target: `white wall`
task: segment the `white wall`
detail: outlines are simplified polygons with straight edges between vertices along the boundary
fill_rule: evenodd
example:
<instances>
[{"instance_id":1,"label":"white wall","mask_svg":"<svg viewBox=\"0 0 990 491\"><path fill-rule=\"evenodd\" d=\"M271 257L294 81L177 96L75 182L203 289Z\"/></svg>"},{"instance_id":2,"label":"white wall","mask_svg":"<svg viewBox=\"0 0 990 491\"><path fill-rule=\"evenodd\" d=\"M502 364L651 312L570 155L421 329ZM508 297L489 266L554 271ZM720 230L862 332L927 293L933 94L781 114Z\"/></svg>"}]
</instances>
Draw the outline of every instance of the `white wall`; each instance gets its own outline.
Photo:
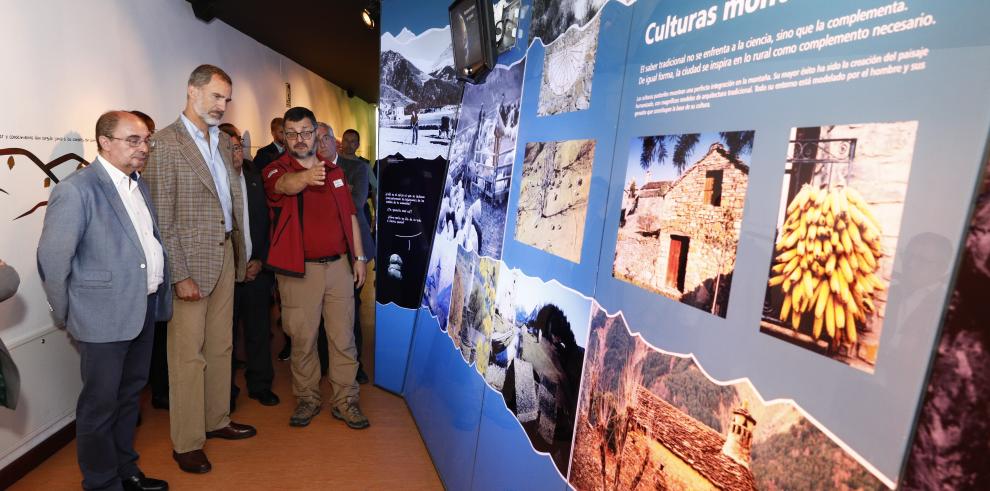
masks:
<instances>
[{"instance_id":1,"label":"white wall","mask_svg":"<svg viewBox=\"0 0 990 491\"><path fill-rule=\"evenodd\" d=\"M336 127L338 136L350 126L363 133L361 155L374 156L374 108L358 98L347 98L343 90L217 20L207 24L194 18L189 2L178 0L46 0L40 1L0 0L0 149L25 148L45 163L71 152L90 160L95 157L94 125L98 115L109 109L138 109L150 114L160 128L175 121L184 105L185 80L197 64L210 63L222 67L233 78L233 100L224 119L249 132L254 147L270 143L268 121L285 111L285 82L291 83L293 105L310 106L320 119ZM44 215L44 207L23 218L14 219L46 199L51 189L44 187L45 175L27 156L12 156L13 168L9 168L8 155L0 157L0 255L18 270L23 281L17 297L0 304L0 336L10 349L22 372L21 404L16 412L0 408L0 467L4 467L45 437L71 421L79 388L78 355L64 331L54 328L35 267L35 253ZM76 168L76 162L66 162L53 170L62 178ZM36 139L21 139L14 136L40 137Z\"/></svg>"}]
</instances>

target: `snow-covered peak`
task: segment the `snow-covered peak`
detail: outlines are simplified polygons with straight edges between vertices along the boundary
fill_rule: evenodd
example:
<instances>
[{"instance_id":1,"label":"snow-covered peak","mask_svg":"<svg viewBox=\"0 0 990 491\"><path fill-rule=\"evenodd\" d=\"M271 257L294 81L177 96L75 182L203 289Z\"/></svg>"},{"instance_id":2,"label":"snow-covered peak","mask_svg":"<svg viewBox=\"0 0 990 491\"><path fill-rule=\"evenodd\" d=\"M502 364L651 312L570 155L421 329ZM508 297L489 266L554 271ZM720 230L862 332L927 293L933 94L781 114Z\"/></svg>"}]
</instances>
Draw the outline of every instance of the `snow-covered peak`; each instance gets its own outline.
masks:
<instances>
[{"instance_id":1,"label":"snow-covered peak","mask_svg":"<svg viewBox=\"0 0 990 491\"><path fill-rule=\"evenodd\" d=\"M451 41L449 26L441 28L431 28L416 36L405 28L399 35L394 37L387 33L381 37L381 52L392 51L400 54L407 60L426 74L436 70L434 66L445 52L451 49ZM449 55L452 63L452 50Z\"/></svg>"}]
</instances>

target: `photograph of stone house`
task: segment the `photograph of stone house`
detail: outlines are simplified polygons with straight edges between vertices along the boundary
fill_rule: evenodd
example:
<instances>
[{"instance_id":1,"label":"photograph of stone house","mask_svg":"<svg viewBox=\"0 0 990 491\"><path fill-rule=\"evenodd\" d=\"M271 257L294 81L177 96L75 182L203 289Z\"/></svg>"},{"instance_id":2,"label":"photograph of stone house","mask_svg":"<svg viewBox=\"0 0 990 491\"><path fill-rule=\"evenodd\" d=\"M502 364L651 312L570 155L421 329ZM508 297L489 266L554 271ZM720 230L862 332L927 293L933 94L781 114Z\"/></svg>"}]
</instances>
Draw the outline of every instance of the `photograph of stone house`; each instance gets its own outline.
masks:
<instances>
[{"instance_id":1,"label":"photograph of stone house","mask_svg":"<svg viewBox=\"0 0 990 491\"><path fill-rule=\"evenodd\" d=\"M568 481L576 490L660 489L681 490L826 489L883 489L882 482L803 415L791 401L766 403L747 380L725 385L710 379L692 357L659 351L631 333L621 315L611 316L594 303Z\"/></svg>"},{"instance_id":2,"label":"photograph of stone house","mask_svg":"<svg viewBox=\"0 0 990 491\"><path fill-rule=\"evenodd\" d=\"M613 270L613 277L724 318L726 313L749 176L750 156L754 138L754 131L650 136L634 139L630 145Z\"/></svg>"},{"instance_id":3,"label":"photograph of stone house","mask_svg":"<svg viewBox=\"0 0 990 491\"><path fill-rule=\"evenodd\" d=\"M762 332L870 373L874 373L883 329L888 316L911 315L901 309L887 311L888 293L910 283L911 271L896 273L893 267L914 151L917 121L884 123L850 124L792 128L786 154L776 237L760 328ZM908 244L904 252L914 251L913 244Z\"/></svg>"}]
</instances>

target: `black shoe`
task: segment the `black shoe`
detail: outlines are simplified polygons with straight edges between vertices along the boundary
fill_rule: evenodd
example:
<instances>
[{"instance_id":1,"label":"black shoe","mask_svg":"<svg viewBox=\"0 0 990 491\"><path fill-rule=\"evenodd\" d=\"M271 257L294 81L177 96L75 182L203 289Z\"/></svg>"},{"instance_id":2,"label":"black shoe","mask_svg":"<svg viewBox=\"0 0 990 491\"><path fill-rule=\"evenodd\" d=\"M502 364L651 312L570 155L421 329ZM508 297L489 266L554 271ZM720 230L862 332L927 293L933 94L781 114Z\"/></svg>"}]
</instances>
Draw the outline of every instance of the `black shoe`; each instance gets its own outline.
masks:
<instances>
[{"instance_id":1,"label":"black shoe","mask_svg":"<svg viewBox=\"0 0 990 491\"><path fill-rule=\"evenodd\" d=\"M157 409L161 409L168 410L169 408L169 399L167 395L163 396L152 396L151 400L151 404L153 408Z\"/></svg>"},{"instance_id":2,"label":"black shoe","mask_svg":"<svg viewBox=\"0 0 990 491\"><path fill-rule=\"evenodd\" d=\"M165 481L146 477L143 473L139 473L126 479L121 479L123 489L127 491L165 491L169 489L169 484Z\"/></svg>"},{"instance_id":3,"label":"black shoe","mask_svg":"<svg viewBox=\"0 0 990 491\"><path fill-rule=\"evenodd\" d=\"M277 358L280 361L285 361L289 360L291 353L291 345L287 341L286 344L280 352L278 353Z\"/></svg>"},{"instance_id":4,"label":"black shoe","mask_svg":"<svg viewBox=\"0 0 990 491\"><path fill-rule=\"evenodd\" d=\"M356 378L356 382L360 384L366 384L370 381L368 376L364 371L363 369L359 367L357 373Z\"/></svg>"},{"instance_id":5,"label":"black shoe","mask_svg":"<svg viewBox=\"0 0 990 491\"><path fill-rule=\"evenodd\" d=\"M173 450L173 458L177 463L181 470L187 472L200 474L210 472L212 468L211 464L203 450L200 449L182 453L178 453Z\"/></svg>"},{"instance_id":6,"label":"black shoe","mask_svg":"<svg viewBox=\"0 0 990 491\"><path fill-rule=\"evenodd\" d=\"M249 392L249 398L257 400L264 406L273 406L279 404L280 400L279 397L270 390L265 390L263 391L253 392Z\"/></svg>"}]
</instances>

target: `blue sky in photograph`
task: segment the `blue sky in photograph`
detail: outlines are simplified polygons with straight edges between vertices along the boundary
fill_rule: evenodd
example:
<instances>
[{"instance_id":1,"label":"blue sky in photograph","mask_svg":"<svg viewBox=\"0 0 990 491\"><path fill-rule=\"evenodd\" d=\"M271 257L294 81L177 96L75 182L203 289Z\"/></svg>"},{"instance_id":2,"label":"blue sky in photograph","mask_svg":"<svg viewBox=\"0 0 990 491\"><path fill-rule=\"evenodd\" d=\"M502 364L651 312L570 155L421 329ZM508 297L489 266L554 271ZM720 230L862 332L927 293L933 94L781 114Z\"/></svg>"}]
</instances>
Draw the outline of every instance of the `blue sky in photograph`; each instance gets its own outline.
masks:
<instances>
[{"instance_id":1,"label":"blue sky in photograph","mask_svg":"<svg viewBox=\"0 0 990 491\"><path fill-rule=\"evenodd\" d=\"M529 277L517 270L512 271L503 262L499 280L500 287L516 277L517 285L513 300L516 309L522 307L526 312L530 312L537 307L552 303L562 310L571 324L577 343L583 347L586 345L590 318L591 300L573 291L555 284L549 284L536 277Z\"/></svg>"},{"instance_id":2,"label":"blue sky in photograph","mask_svg":"<svg viewBox=\"0 0 990 491\"><path fill-rule=\"evenodd\" d=\"M643 137L636 137L630 141L627 159L627 168L624 188L627 189L631 180L636 180L637 189L647 182L646 171L640 166L640 156L642 152ZM663 164L652 163L649 169L651 175L649 181L671 181L677 179L680 174L671 162L672 155L675 145L675 141L668 141L667 146L668 155ZM721 143L719 132L701 133L700 141L687 156L688 166L685 171L698 160L704 156L712 143ZM747 153L739 156L740 160L749 165L751 156Z\"/></svg>"}]
</instances>

